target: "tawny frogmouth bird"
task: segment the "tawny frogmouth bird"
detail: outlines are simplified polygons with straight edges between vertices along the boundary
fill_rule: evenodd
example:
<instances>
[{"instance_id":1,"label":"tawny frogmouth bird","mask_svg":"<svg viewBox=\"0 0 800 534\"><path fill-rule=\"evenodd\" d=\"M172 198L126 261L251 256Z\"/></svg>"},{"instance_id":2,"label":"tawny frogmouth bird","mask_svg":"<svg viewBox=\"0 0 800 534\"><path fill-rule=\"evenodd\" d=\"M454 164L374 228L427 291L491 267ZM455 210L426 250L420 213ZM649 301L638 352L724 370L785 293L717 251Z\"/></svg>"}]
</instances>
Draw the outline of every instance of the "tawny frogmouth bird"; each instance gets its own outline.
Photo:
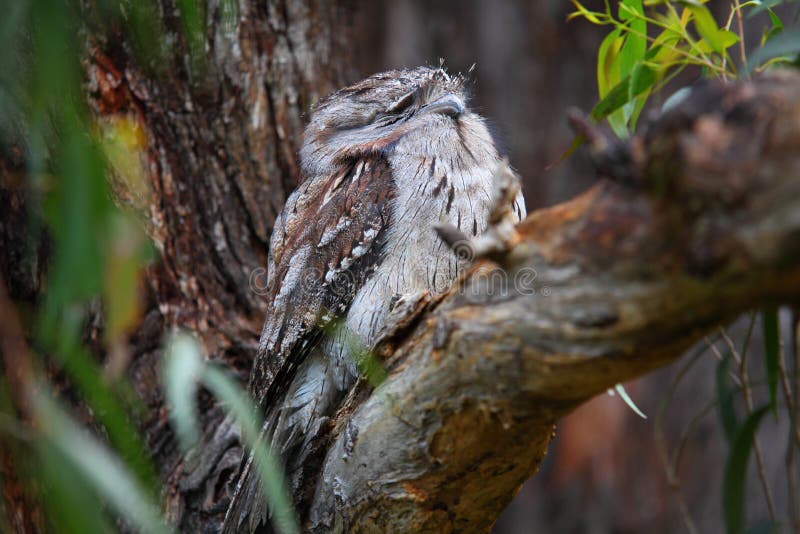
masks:
<instances>
[{"instance_id":1,"label":"tawny frogmouth bird","mask_svg":"<svg viewBox=\"0 0 800 534\"><path fill-rule=\"evenodd\" d=\"M270 245L267 288L268 311L251 377L251 389L265 415L264 437L282 460L293 494L314 492L306 463L315 440L359 375L359 359L366 349L372 348L394 305L401 299L421 293L437 294L447 290L459 271L459 259L434 231L436 223L449 223L471 237L485 231L493 200L493 175L501 159L483 118L469 108L462 76L451 76L441 68L422 67L377 74L325 97L313 110L300 153L302 184L292 193L274 227ZM242 472L224 527L230 531L253 530L266 521L266 508L251 461ZM512 208L518 220L525 216L524 200L518 195Z\"/></svg>"}]
</instances>

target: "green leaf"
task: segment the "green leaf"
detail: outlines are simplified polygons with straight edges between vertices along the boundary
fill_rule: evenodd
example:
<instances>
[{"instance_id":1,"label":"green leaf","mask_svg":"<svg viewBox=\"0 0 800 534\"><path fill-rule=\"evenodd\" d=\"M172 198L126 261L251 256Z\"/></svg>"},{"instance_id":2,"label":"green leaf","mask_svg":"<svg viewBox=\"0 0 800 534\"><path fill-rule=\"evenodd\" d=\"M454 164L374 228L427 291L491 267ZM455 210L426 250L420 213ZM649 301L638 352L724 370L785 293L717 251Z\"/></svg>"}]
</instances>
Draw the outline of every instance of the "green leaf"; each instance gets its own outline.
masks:
<instances>
[{"instance_id":1,"label":"green leaf","mask_svg":"<svg viewBox=\"0 0 800 534\"><path fill-rule=\"evenodd\" d=\"M620 397L631 410L643 419L647 419L647 417L636 405L627 393L622 384L616 384L614 390L618 393Z\"/></svg>"},{"instance_id":2,"label":"green leaf","mask_svg":"<svg viewBox=\"0 0 800 534\"><path fill-rule=\"evenodd\" d=\"M127 469L124 463L105 446L84 430L51 399L41 392L32 399L37 421L47 440L96 491L113 509L131 525L136 527L143 532L165 533L170 531L161 518L159 507L156 503L152 502L147 492ZM42 391L46 386L40 385L37 391Z\"/></svg>"},{"instance_id":3,"label":"green leaf","mask_svg":"<svg viewBox=\"0 0 800 534\"><path fill-rule=\"evenodd\" d=\"M761 45L783 32L784 28L783 22L778 15L774 13L773 9L769 9L768 11L772 26L770 28L766 29L762 37Z\"/></svg>"},{"instance_id":4,"label":"green leaf","mask_svg":"<svg viewBox=\"0 0 800 534\"><path fill-rule=\"evenodd\" d=\"M777 311L773 309L762 312L762 326L765 345L765 364L770 397L770 406L773 414L777 416L777 397L779 349L780 337Z\"/></svg>"},{"instance_id":5,"label":"green leaf","mask_svg":"<svg viewBox=\"0 0 800 534\"><path fill-rule=\"evenodd\" d=\"M763 417L770 407L766 406L750 414L738 430L733 440L725 466L723 485L723 509L726 526L728 534L741 534L744 529L744 513L745 501L744 496L747 467L751 450L758 427Z\"/></svg>"},{"instance_id":6,"label":"green leaf","mask_svg":"<svg viewBox=\"0 0 800 534\"><path fill-rule=\"evenodd\" d=\"M768 60L782 56L797 54L800 50L800 29L790 29L783 32L768 41L749 56L745 69L743 69L743 74L748 74Z\"/></svg>"},{"instance_id":7,"label":"green leaf","mask_svg":"<svg viewBox=\"0 0 800 534\"><path fill-rule=\"evenodd\" d=\"M100 498L70 460L52 443L46 440L38 440L34 442L36 453L35 457L36 465L33 473L42 490L42 501L48 512L48 519L55 532L79 533L88 532L109 533L115 531L108 516L98 504Z\"/></svg>"},{"instance_id":8,"label":"green leaf","mask_svg":"<svg viewBox=\"0 0 800 534\"><path fill-rule=\"evenodd\" d=\"M619 71L614 72L613 67L615 65L617 56L622 46L624 41L621 37L621 33L618 28L607 35L603 40L598 48L597 65L597 72L598 92L600 99L604 98L614 85L619 82Z\"/></svg>"},{"instance_id":9,"label":"green leaf","mask_svg":"<svg viewBox=\"0 0 800 534\"><path fill-rule=\"evenodd\" d=\"M48 224L54 250L53 259L48 272L46 293L37 318L36 335L38 347L57 358L85 398L94 415L126 462L152 491L157 487L157 477L137 431L116 394L103 380L98 363L88 355L81 338L89 303L97 297L103 287L111 217L116 213L106 178L105 160L98 144L94 142L85 102L81 97L79 53L73 28L75 10L64 2L32 2L30 13L32 48L35 65L27 91L31 104L27 119L30 132L31 154L30 162L32 179L47 176L47 183L40 183L44 190L43 213Z\"/></svg>"},{"instance_id":10,"label":"green leaf","mask_svg":"<svg viewBox=\"0 0 800 534\"><path fill-rule=\"evenodd\" d=\"M783 22L779 16L775 14L775 12L770 9L769 11L768 9L769 15L769 19L771 23L772 21L772 26L780 30L783 30Z\"/></svg>"},{"instance_id":11,"label":"green leaf","mask_svg":"<svg viewBox=\"0 0 800 534\"><path fill-rule=\"evenodd\" d=\"M622 79L621 70L622 59L620 54L627 41L626 37L622 37L622 30L617 28L606 36L600 44L597 54L597 91L601 100L607 97L614 87L618 85ZM626 103L624 102L613 110L603 116L619 138L624 138L628 136L627 121L622 111L616 112Z\"/></svg>"},{"instance_id":12,"label":"green leaf","mask_svg":"<svg viewBox=\"0 0 800 534\"><path fill-rule=\"evenodd\" d=\"M244 439L253 452L255 464L259 471L262 490L269 503L272 523L279 532L287 534L295 534L300 532L292 506L290 495L280 463L261 437L259 417L255 408L237 383L221 370L211 366L205 366L202 376L205 384L217 398L227 404L227 408L241 427Z\"/></svg>"},{"instance_id":13,"label":"green leaf","mask_svg":"<svg viewBox=\"0 0 800 534\"><path fill-rule=\"evenodd\" d=\"M591 117L599 121L605 118L611 113L620 108L629 101L629 96L630 78L625 78L612 89L591 111Z\"/></svg>"},{"instance_id":14,"label":"green leaf","mask_svg":"<svg viewBox=\"0 0 800 534\"><path fill-rule=\"evenodd\" d=\"M625 37L625 42L620 52L620 73L621 77L625 77L631 73L635 65L644 59L647 51L647 26L644 16L644 9L642 4L642 0L623 0L619 5L619 19L628 23L628 27Z\"/></svg>"},{"instance_id":15,"label":"green leaf","mask_svg":"<svg viewBox=\"0 0 800 534\"><path fill-rule=\"evenodd\" d=\"M730 39L725 37L723 30L719 28L712 14L705 6L692 3L686 2L688 8L691 12L694 18L695 27L702 38L711 46L713 50L721 54L726 50L726 44Z\"/></svg>"},{"instance_id":16,"label":"green leaf","mask_svg":"<svg viewBox=\"0 0 800 534\"><path fill-rule=\"evenodd\" d=\"M581 147L585 141L584 135L580 134L576 134L570 144L570 146L560 157L556 162L551 164L546 167L547 172L548 171L556 166L561 164Z\"/></svg>"},{"instance_id":17,"label":"green leaf","mask_svg":"<svg viewBox=\"0 0 800 534\"><path fill-rule=\"evenodd\" d=\"M729 30L721 29L718 35L721 41L723 50L726 50L740 41L740 37L735 33Z\"/></svg>"},{"instance_id":18,"label":"green leaf","mask_svg":"<svg viewBox=\"0 0 800 534\"><path fill-rule=\"evenodd\" d=\"M734 439L738 424L735 410L734 397L734 392L730 382L729 375L732 365L732 357L729 352L718 365L716 370L717 404L721 423L728 443L732 443Z\"/></svg>"},{"instance_id":19,"label":"green leaf","mask_svg":"<svg viewBox=\"0 0 800 534\"><path fill-rule=\"evenodd\" d=\"M83 323L84 317L83 308L72 310L66 310L65 318L55 331L37 335L46 342L45 346L59 357L70 378L76 384L99 421L106 430L113 445L120 453L125 463L133 469L143 483L154 492L158 487L158 480L142 439L116 395L104 382L98 367L75 334Z\"/></svg>"},{"instance_id":20,"label":"green leaf","mask_svg":"<svg viewBox=\"0 0 800 534\"><path fill-rule=\"evenodd\" d=\"M798 1L796 0L764 0L757 2L758 5L748 12L748 17L751 18L766 10L770 10L775 7L779 7L780 5Z\"/></svg>"},{"instance_id":21,"label":"green leaf","mask_svg":"<svg viewBox=\"0 0 800 534\"><path fill-rule=\"evenodd\" d=\"M631 73L631 77L628 95L631 100L651 89L652 89L657 79L657 72L643 63L637 63L634 67Z\"/></svg>"},{"instance_id":22,"label":"green leaf","mask_svg":"<svg viewBox=\"0 0 800 534\"><path fill-rule=\"evenodd\" d=\"M199 380L202 374L204 364L199 345L194 338L186 334L176 334L168 343L163 363L162 377L170 417L182 448L185 453L198 442L199 436L195 401Z\"/></svg>"},{"instance_id":23,"label":"green leaf","mask_svg":"<svg viewBox=\"0 0 800 534\"><path fill-rule=\"evenodd\" d=\"M628 96L628 85L629 79L626 79L617 86L600 102L596 105L591 114L596 120L607 119L609 125L617 136L622 139L627 138L629 135L624 114L619 110L629 101Z\"/></svg>"},{"instance_id":24,"label":"green leaf","mask_svg":"<svg viewBox=\"0 0 800 534\"><path fill-rule=\"evenodd\" d=\"M617 84L592 110L591 115L595 120L601 120L610 114L623 106L633 97L635 97L647 90L654 84L657 77L656 71L646 65L642 64L638 70L636 76L636 80L632 83L631 76L627 77Z\"/></svg>"}]
</instances>

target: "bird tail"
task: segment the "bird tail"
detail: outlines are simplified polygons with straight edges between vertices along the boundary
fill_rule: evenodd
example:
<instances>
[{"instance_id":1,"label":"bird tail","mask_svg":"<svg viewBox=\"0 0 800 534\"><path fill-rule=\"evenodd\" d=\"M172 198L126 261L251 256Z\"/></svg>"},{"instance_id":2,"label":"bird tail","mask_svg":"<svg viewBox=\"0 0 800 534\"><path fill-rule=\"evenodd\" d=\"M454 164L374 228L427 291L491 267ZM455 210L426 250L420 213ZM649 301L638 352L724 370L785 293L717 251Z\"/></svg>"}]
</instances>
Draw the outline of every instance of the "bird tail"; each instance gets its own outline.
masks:
<instances>
[{"instance_id":1,"label":"bird tail","mask_svg":"<svg viewBox=\"0 0 800 534\"><path fill-rule=\"evenodd\" d=\"M295 507L311 497L307 476L316 471L321 458L316 458L330 427L330 416L354 381L354 376L346 369L327 358L318 350L314 350L301 365L286 392L267 414L259 440L270 444L271 450L281 462L288 485L288 492L294 499ZM270 512L263 491L255 456L251 452L244 463L233 497L226 513L221 532L225 534L244 532L273 532L270 522Z\"/></svg>"},{"instance_id":2,"label":"bird tail","mask_svg":"<svg viewBox=\"0 0 800 534\"><path fill-rule=\"evenodd\" d=\"M228 507L220 532L222 534L237 534L241 532L254 532L258 530L266 532L274 532L268 520L266 500L262 493L261 482L255 468L253 452L245 460L233 497Z\"/></svg>"}]
</instances>

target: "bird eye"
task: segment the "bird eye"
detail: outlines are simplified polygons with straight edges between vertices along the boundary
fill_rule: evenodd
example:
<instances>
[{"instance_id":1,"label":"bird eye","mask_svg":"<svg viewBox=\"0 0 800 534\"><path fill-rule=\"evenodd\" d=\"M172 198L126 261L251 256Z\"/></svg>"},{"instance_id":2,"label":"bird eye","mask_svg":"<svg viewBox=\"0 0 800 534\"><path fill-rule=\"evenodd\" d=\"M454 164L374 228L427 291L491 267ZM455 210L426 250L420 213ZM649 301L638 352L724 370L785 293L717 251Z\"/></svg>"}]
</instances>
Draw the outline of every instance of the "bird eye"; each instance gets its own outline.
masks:
<instances>
[{"instance_id":1,"label":"bird eye","mask_svg":"<svg viewBox=\"0 0 800 534\"><path fill-rule=\"evenodd\" d=\"M415 92L412 91L404 95L397 100L387 108L387 112L392 113L400 113L404 111L412 105L414 101Z\"/></svg>"}]
</instances>

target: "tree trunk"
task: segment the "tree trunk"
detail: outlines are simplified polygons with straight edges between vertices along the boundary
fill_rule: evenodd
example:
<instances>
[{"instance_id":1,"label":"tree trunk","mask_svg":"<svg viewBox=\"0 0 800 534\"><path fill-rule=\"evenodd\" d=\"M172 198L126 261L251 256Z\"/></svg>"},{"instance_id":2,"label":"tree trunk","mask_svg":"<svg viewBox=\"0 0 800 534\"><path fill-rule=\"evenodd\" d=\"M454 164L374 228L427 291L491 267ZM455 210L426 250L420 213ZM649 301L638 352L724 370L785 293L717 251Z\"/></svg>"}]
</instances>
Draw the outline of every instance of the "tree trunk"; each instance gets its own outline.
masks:
<instances>
[{"instance_id":1,"label":"tree trunk","mask_svg":"<svg viewBox=\"0 0 800 534\"><path fill-rule=\"evenodd\" d=\"M147 188L137 188L117 176L112 181L118 201L138 209L159 252L158 261L145 272L146 306L139 326L129 339L129 377L145 408L138 422L165 484L166 516L182 531L211 531L222 522L230 494L229 479L243 454L236 429L223 425L224 413L208 395L201 395L199 412L207 446L191 464L184 461L168 421L159 374L163 336L175 327L194 332L208 356L246 383L266 311L258 289L267 280L264 272L272 223L299 179L297 155L309 106L350 79L347 57L351 15L349 7L315 0L255 2L237 1L231 21L231 2L207 1L204 7L207 47L203 64L193 63L175 2L163 0L149 16L156 38L175 43L171 52L152 65L129 31L96 19L96 13L87 13L84 67L87 99L100 125L125 119L142 133L141 156ZM28 231L23 156L4 140L0 232L3 254L2 272L15 301L37 303L44 255L36 252L37 237Z\"/></svg>"},{"instance_id":2,"label":"tree trunk","mask_svg":"<svg viewBox=\"0 0 800 534\"><path fill-rule=\"evenodd\" d=\"M162 333L176 326L196 334L209 358L229 368L246 384L266 310L256 287L266 281L264 269L272 223L299 179L297 156L307 111L313 102L343 84L347 74L348 10L330 2L308 1L240 2L235 24L226 24L220 2L207 1L208 41L205 70L200 77L187 68L187 57L176 57L173 67L149 77L123 47L99 44L93 49L88 78L99 81L92 99L100 115L131 113L146 133L148 173L151 192L144 205L151 235L162 255L158 264L148 271L149 306L140 330L133 338L131 373L137 391L149 408L141 423L156 463L165 479L168 518L183 531L208 530L221 523L231 492L229 477L238 467L242 452L236 429L223 425L223 411L206 397L200 407L206 446L201 457L190 464L184 463L166 419L158 373ZM167 28L180 40L177 21L165 18ZM162 2L163 13L173 12L172 2ZM125 35L115 34L107 42L125 39Z\"/></svg>"},{"instance_id":3,"label":"tree trunk","mask_svg":"<svg viewBox=\"0 0 800 534\"><path fill-rule=\"evenodd\" d=\"M317 489L303 523L311 530L486 530L542 460L557 419L585 400L615 384L669 363L702 334L751 307L800 299L800 182L795 178L800 166L800 76L785 74L737 85L707 85L627 144L615 143L577 118L604 182L568 203L534 213L514 230L499 223L475 249L486 252L448 295L435 302L419 302L419 320L396 330L380 347L390 378L375 391L360 383L336 419ZM272 222L298 181L297 152L308 107L321 96L353 79L349 70L351 12L326 1L239 1L235 23L226 22L221 1L208 0L205 64L201 69L190 62L172 1L162 0L163 21L181 51L166 68L141 67L124 32L98 29L87 40L87 96L99 122L126 117L144 131L143 162L149 191L139 196L123 183L114 183L118 197L139 207L161 257L146 273L147 306L140 325L130 339L130 377L145 407L139 423L164 482L167 518L182 531L215 531L224 516L243 451L237 433L208 395L201 399L202 446L192 459L183 458L167 420L158 374L163 334L176 326L195 333L209 356L246 382L266 310L259 296ZM36 300L40 266L14 261L1 266L14 299ZM3 180L9 193L0 199L10 221L22 221L11 180L20 163L4 153ZM0 235L7 250L24 250L9 224Z\"/></svg>"}]
</instances>

